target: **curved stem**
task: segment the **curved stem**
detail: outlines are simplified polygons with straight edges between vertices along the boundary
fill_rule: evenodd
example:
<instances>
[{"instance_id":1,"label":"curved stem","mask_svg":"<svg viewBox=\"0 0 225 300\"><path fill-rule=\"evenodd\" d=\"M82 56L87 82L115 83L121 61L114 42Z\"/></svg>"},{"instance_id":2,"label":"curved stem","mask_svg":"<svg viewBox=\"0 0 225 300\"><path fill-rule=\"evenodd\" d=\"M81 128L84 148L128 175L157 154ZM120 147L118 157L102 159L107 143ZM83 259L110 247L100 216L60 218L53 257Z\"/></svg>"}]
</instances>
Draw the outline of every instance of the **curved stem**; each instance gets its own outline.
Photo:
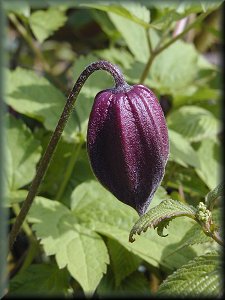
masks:
<instances>
[{"instance_id":1,"label":"curved stem","mask_svg":"<svg viewBox=\"0 0 225 300\"><path fill-rule=\"evenodd\" d=\"M120 90L126 90L129 86L125 81L124 77L120 70L114 65L107 61L99 61L88 65L80 75L70 93L68 97L62 113L59 120L54 132L53 133L44 154L41 159L38 166L36 174L32 182L27 196L23 204L19 214L16 219L9 236L9 249L11 250L21 227L37 193L42 180L47 170L49 164L63 131L71 113L75 102L81 89L88 78L94 71L100 70L104 70L110 73L113 77L115 81L115 89Z\"/></svg>"}]
</instances>

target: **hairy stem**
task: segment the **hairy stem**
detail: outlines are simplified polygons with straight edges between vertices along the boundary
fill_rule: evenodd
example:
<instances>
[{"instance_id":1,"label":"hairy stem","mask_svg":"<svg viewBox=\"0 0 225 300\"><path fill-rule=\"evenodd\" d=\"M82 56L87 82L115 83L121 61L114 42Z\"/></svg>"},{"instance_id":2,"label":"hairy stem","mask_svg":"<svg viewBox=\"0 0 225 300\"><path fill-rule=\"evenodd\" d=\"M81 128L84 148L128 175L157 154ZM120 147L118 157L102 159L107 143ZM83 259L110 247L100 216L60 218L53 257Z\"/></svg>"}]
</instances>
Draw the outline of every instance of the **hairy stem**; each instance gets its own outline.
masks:
<instances>
[{"instance_id":1,"label":"hairy stem","mask_svg":"<svg viewBox=\"0 0 225 300\"><path fill-rule=\"evenodd\" d=\"M19 214L16 219L9 236L9 249L11 250L21 227L37 193L42 180L46 172L57 145L59 141L66 124L73 109L74 104L77 98L79 93L85 82L91 74L95 71L100 70L104 70L108 72L113 76L115 83L115 88L117 89L126 90L128 86L120 70L114 65L109 62L105 61L99 61L88 65L80 75L75 84L68 97L62 113L59 120L57 125L52 135L48 145L39 163L36 174L32 182L27 196L23 204Z\"/></svg>"}]
</instances>

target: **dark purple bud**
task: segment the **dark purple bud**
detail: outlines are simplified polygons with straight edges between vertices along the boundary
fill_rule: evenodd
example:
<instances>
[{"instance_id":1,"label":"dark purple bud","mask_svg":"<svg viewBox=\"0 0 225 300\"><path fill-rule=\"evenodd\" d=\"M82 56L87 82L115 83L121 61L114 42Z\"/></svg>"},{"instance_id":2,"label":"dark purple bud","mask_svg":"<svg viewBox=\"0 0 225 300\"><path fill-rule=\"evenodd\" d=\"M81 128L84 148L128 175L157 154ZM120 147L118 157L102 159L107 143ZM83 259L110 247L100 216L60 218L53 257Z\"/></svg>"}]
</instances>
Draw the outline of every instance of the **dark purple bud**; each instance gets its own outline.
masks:
<instances>
[{"instance_id":1,"label":"dark purple bud","mask_svg":"<svg viewBox=\"0 0 225 300\"><path fill-rule=\"evenodd\" d=\"M124 85L113 89L109 89L98 93L95 98L88 125L87 142L87 146L90 162L94 173L102 185L112 193L117 198L124 203L133 207L141 216L145 213L153 197L155 192L162 180L169 153L168 131L162 109L154 93L146 87L142 85L138 85L130 86L124 83Z\"/></svg>"}]
</instances>

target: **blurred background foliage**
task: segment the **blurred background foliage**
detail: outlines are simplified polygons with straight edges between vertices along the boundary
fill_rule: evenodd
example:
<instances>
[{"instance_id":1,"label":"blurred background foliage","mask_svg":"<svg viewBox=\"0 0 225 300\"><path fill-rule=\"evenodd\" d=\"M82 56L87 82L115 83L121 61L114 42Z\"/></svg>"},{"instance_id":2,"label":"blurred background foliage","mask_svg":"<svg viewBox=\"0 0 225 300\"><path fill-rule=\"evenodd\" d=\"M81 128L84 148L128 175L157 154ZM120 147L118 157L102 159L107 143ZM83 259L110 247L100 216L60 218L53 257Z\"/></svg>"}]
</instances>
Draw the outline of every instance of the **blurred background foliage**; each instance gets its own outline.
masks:
<instances>
[{"instance_id":1,"label":"blurred background foliage","mask_svg":"<svg viewBox=\"0 0 225 300\"><path fill-rule=\"evenodd\" d=\"M10 223L14 222L33 176L37 165L61 114L67 96L79 74L89 63L103 59L119 65L129 84L143 83L153 90L157 95L167 120L170 140L170 156L164 179L153 200L151 207L168 198L176 199L184 203L195 205L204 200L205 195L219 183L220 177L222 128L221 123L221 34L222 1L206 2L156 2L151 6L129 1L68 1L61 3L54 1L45 1L45 5L29 1L5 1L4 6L7 22L5 43L7 116L5 183L10 211ZM93 294L100 298L105 295L151 295L156 293L162 281L175 270L197 256L217 247L215 243L206 239L203 244L185 245L185 237L195 224L185 217L174 220L168 230L169 236L162 238L152 229L141 236L132 244L128 242L129 231L139 216L133 209L119 202L97 182L91 171L86 151L86 134L88 119L95 95L100 91L113 86L113 79L102 71L97 71L89 78L82 90L34 204L10 255L8 265L10 275L9 295L35 294L61 294L66 296L73 295Z\"/></svg>"}]
</instances>

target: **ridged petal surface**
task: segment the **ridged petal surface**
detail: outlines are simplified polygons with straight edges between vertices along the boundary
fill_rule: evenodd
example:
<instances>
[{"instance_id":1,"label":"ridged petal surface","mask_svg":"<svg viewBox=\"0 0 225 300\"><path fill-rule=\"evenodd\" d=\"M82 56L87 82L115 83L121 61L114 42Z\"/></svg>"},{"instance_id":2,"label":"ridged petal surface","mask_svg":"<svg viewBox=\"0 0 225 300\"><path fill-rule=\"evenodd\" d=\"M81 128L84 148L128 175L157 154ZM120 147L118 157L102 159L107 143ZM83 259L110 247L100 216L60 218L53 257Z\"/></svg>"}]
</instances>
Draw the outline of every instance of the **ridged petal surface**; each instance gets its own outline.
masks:
<instances>
[{"instance_id":1,"label":"ridged petal surface","mask_svg":"<svg viewBox=\"0 0 225 300\"><path fill-rule=\"evenodd\" d=\"M155 95L147 88L141 85L135 85L125 91L113 89L100 92L95 99L89 121L87 137L87 146L90 162L95 175L101 183L105 187L121 201L135 208L140 215L144 214L149 205L151 200L163 177L165 168L169 153L169 145L167 128L164 116L160 105Z\"/></svg>"}]
</instances>

